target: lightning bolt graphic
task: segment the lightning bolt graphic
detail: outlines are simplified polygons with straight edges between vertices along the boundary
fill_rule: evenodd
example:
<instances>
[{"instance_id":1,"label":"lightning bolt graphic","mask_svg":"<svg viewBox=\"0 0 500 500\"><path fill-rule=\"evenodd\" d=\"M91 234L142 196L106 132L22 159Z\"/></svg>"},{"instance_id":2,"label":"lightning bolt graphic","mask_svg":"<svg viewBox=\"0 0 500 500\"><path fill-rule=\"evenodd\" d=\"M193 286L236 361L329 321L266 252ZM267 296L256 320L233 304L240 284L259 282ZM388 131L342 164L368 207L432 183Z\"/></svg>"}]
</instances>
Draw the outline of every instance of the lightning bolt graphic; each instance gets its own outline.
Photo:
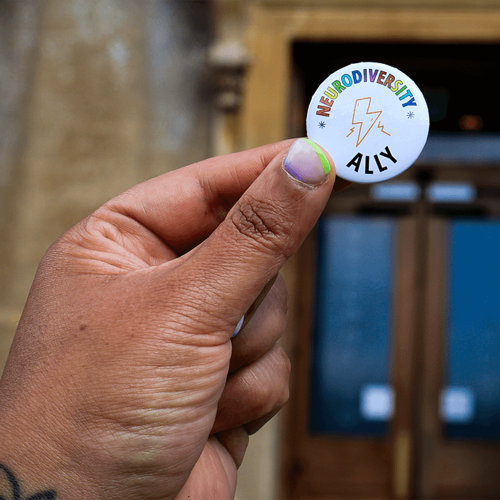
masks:
<instances>
[{"instance_id":1,"label":"lightning bolt graphic","mask_svg":"<svg viewBox=\"0 0 500 500\"><path fill-rule=\"evenodd\" d=\"M382 130L380 131L389 136L391 136L391 134L389 134L389 133L385 131L384 127L380 121L377 126L377 127Z\"/></svg>"},{"instance_id":2,"label":"lightning bolt graphic","mask_svg":"<svg viewBox=\"0 0 500 500\"><path fill-rule=\"evenodd\" d=\"M356 100L354 110L352 122L353 125L360 125L356 146L359 146L363 141L374 125L382 113L382 111L370 111L371 97ZM382 130L385 134L384 130L382 125Z\"/></svg>"}]
</instances>

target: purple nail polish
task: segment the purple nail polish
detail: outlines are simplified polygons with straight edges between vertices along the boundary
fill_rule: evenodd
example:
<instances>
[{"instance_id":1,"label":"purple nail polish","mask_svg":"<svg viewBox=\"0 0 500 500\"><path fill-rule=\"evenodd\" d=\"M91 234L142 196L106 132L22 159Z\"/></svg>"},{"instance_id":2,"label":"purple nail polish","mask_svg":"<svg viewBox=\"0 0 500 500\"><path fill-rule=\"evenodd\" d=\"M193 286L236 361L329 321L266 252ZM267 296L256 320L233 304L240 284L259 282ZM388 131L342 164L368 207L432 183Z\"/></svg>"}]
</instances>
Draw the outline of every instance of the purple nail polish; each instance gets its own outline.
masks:
<instances>
[{"instance_id":1,"label":"purple nail polish","mask_svg":"<svg viewBox=\"0 0 500 500\"><path fill-rule=\"evenodd\" d=\"M235 337L240 331L243 325L246 315L243 315L243 316L238 323L233 333L232 337Z\"/></svg>"},{"instance_id":2,"label":"purple nail polish","mask_svg":"<svg viewBox=\"0 0 500 500\"><path fill-rule=\"evenodd\" d=\"M330 164L326 156L320 147L315 143L308 139L302 138L295 141L290 148L288 153L283 163L284 169L291 175L302 182L313 185L324 182L327 178L331 170Z\"/></svg>"}]
</instances>

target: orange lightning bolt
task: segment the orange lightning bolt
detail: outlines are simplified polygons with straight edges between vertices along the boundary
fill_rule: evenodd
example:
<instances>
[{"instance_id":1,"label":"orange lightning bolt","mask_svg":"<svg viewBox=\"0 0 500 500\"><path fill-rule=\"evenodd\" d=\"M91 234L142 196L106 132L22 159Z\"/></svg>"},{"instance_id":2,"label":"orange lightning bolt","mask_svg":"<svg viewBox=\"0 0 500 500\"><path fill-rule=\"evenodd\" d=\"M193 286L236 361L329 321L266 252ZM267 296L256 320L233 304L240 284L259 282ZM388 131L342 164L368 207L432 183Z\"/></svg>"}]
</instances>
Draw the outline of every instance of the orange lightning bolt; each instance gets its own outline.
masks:
<instances>
[{"instance_id":1,"label":"orange lightning bolt","mask_svg":"<svg viewBox=\"0 0 500 500\"><path fill-rule=\"evenodd\" d=\"M384 127L379 121L379 125L378 123L377 127L382 130L380 131L389 136L391 136L391 134L389 134L389 133L385 131Z\"/></svg>"},{"instance_id":2,"label":"orange lightning bolt","mask_svg":"<svg viewBox=\"0 0 500 500\"><path fill-rule=\"evenodd\" d=\"M353 125L360 125L356 146L359 146L373 127L376 122L382 113L382 111L371 111L370 113L371 97L356 100L354 110L352 122ZM354 126L349 135L354 131Z\"/></svg>"}]
</instances>

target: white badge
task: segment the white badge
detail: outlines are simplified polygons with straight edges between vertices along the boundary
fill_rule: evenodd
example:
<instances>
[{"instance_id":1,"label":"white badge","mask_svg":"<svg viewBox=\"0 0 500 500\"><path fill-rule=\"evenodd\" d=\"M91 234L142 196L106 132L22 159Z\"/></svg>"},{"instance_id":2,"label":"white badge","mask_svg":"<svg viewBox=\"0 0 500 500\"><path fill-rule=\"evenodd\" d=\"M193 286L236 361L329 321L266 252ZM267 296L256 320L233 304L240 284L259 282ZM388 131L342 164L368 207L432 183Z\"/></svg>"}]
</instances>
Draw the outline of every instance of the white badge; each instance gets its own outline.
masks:
<instances>
[{"instance_id":1,"label":"white badge","mask_svg":"<svg viewBox=\"0 0 500 500\"><path fill-rule=\"evenodd\" d=\"M338 176L354 182L369 183L384 181L399 174L411 166L419 156L426 142L429 129L429 115L427 105L421 91L409 77L397 69L382 63L365 62L350 65L333 73L320 86L314 95L309 106L307 117L307 133L309 138L326 149L334 161Z\"/></svg>"}]
</instances>

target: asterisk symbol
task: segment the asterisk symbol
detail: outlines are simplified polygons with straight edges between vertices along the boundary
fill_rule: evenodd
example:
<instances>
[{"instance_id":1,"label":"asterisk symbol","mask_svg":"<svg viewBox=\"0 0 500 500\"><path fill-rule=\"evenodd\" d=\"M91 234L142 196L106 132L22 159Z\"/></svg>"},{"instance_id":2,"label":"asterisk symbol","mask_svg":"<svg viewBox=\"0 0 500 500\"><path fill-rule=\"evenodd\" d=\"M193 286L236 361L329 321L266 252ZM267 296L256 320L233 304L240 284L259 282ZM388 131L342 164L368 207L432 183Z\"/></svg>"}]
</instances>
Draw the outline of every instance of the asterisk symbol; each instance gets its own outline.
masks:
<instances>
[{"instance_id":1,"label":"asterisk symbol","mask_svg":"<svg viewBox=\"0 0 500 500\"><path fill-rule=\"evenodd\" d=\"M412 111L411 111L407 113L407 117L410 119L413 119L415 115Z\"/></svg>"},{"instance_id":2,"label":"asterisk symbol","mask_svg":"<svg viewBox=\"0 0 500 500\"><path fill-rule=\"evenodd\" d=\"M326 123L324 121L320 121L322 122L319 122L318 126L320 127L318 128L324 128L326 127Z\"/></svg>"}]
</instances>

